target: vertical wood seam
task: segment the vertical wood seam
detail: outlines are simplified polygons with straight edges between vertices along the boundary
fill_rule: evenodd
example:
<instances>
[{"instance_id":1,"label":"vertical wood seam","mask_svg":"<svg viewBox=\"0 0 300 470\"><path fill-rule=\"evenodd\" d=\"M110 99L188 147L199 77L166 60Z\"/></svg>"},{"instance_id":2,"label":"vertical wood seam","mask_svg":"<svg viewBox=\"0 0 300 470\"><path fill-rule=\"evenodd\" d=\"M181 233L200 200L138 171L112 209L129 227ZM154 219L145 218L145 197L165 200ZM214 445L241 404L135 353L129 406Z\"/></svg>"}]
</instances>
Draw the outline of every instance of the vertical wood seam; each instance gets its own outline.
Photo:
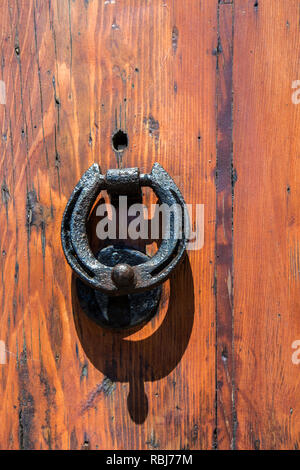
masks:
<instances>
[{"instance_id":1,"label":"vertical wood seam","mask_svg":"<svg viewBox=\"0 0 300 470\"><path fill-rule=\"evenodd\" d=\"M216 190L216 242L215 271L216 319L216 422L214 441L214 448L235 448L236 429L237 425L235 405L234 364L233 353L234 349L233 318L233 215L234 185L236 178L233 166L233 84L232 78L233 70L233 51L234 3L223 3L219 0L217 16L217 46L214 52L216 56Z\"/></svg>"}]
</instances>

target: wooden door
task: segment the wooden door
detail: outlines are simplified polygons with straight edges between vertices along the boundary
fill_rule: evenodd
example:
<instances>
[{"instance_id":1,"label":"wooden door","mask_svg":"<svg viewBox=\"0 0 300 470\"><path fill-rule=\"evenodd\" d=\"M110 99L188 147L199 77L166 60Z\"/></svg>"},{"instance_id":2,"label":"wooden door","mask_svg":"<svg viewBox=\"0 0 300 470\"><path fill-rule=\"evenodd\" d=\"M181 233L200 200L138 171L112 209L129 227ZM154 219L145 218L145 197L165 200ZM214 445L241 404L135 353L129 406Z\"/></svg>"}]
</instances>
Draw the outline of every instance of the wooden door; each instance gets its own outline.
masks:
<instances>
[{"instance_id":1,"label":"wooden door","mask_svg":"<svg viewBox=\"0 0 300 470\"><path fill-rule=\"evenodd\" d=\"M298 449L300 424L298 398L297 341L300 337L299 302L299 194L298 176L299 144L296 134L299 117L299 1L261 0L185 0L3 0L0 7L1 66L0 89L1 143L1 220L0 449ZM189 250L184 261L164 286L159 312L150 323L131 335L103 330L86 317L77 302L73 275L63 255L60 239L60 227L64 208L77 181L94 161L105 171L110 168L136 166L148 173L156 160L172 175L188 204L204 204L204 246L198 250ZM120 130L129 138L120 153L111 138Z\"/></svg>"}]
</instances>

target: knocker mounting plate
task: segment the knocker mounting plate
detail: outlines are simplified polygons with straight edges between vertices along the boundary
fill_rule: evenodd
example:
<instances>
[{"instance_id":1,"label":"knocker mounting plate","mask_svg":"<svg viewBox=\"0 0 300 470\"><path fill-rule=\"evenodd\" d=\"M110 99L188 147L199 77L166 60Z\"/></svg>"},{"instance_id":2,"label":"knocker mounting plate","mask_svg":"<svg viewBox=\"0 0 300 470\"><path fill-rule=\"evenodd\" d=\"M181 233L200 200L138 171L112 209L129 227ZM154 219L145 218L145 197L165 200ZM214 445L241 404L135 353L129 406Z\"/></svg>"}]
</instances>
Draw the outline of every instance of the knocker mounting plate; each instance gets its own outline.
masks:
<instances>
[{"instance_id":1,"label":"knocker mounting plate","mask_svg":"<svg viewBox=\"0 0 300 470\"><path fill-rule=\"evenodd\" d=\"M161 295L161 286L140 293L121 296L110 296L98 290L93 289L78 278L76 281L79 301L82 309L93 321L102 326L113 328L125 328L134 327L149 320L153 317L157 310ZM147 255L131 248L112 246L104 247L98 254L97 259L102 263L109 266L114 266L118 263L122 263L132 266L145 262L150 258Z\"/></svg>"}]
</instances>

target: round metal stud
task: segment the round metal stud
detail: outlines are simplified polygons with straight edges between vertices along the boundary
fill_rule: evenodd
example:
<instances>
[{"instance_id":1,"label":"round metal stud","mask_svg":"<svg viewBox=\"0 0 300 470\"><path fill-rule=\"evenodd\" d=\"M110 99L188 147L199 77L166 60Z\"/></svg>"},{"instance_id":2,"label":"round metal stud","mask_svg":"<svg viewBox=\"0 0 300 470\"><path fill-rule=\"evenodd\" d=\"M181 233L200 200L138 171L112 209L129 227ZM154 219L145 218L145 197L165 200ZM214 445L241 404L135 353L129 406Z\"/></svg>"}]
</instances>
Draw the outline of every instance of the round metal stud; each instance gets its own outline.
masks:
<instances>
[{"instance_id":1,"label":"round metal stud","mask_svg":"<svg viewBox=\"0 0 300 470\"><path fill-rule=\"evenodd\" d=\"M134 271L132 267L127 264L117 264L117 265L113 267L111 274L112 279L116 286L121 287L126 287L130 286L134 284Z\"/></svg>"}]
</instances>

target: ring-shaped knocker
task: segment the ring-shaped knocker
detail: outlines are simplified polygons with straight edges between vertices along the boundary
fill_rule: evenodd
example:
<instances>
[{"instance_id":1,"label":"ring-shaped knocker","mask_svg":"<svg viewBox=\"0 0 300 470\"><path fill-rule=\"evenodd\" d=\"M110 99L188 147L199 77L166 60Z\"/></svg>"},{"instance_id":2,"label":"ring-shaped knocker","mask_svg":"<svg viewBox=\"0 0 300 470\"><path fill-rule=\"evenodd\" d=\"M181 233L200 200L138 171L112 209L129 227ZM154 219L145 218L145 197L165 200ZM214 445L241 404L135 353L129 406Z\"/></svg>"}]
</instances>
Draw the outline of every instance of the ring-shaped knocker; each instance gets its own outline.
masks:
<instances>
[{"instance_id":1,"label":"ring-shaped knocker","mask_svg":"<svg viewBox=\"0 0 300 470\"><path fill-rule=\"evenodd\" d=\"M189 230L189 218L184 200L178 188L171 177L159 164L155 163L150 174L140 174L138 168L112 169L103 175L97 163L93 164L84 174L74 189L65 209L62 222L61 235L63 249L68 263L79 278L95 293L95 297L101 304L101 309L105 310L102 305L108 303L107 299L116 296L129 296L133 306L135 296L142 292L150 290L155 293L153 303L158 304L160 295L160 289L154 289L169 277L174 269L182 258L186 248ZM168 223L163 229L161 244L153 257L125 248L117 249L118 253L125 262L112 262L111 255L116 252L112 247L106 248L97 256L93 253L89 244L87 229L87 223L90 212L100 192L106 189L111 197L119 195L138 195L142 187L150 187L156 195L160 204L166 204L170 209ZM127 322L131 325L141 322L148 316L149 300L143 312L136 320L131 319ZM120 322L114 325L108 314L104 312L99 323L118 326ZM142 298L142 304L150 296ZM93 319L97 321L97 315L93 313ZM141 303L140 296L135 299Z\"/></svg>"}]
</instances>

